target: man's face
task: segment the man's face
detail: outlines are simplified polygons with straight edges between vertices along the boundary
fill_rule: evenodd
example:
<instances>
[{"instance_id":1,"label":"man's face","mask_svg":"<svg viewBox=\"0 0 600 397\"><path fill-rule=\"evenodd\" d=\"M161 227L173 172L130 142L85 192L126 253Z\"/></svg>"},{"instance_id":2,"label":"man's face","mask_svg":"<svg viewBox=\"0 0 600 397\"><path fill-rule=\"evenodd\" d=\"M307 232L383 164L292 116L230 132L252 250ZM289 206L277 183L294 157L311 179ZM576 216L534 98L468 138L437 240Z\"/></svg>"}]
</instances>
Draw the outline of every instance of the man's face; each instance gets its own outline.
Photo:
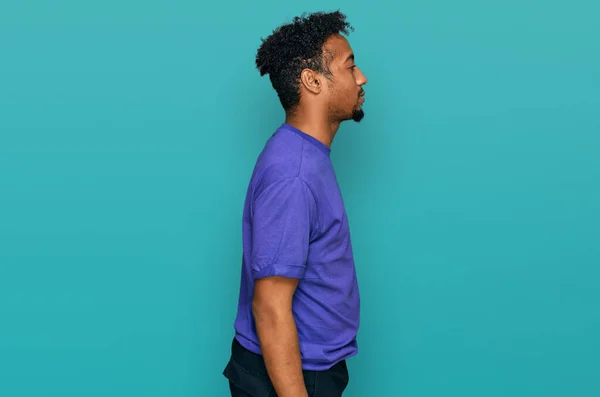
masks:
<instances>
[{"instance_id":1,"label":"man's face","mask_svg":"<svg viewBox=\"0 0 600 397\"><path fill-rule=\"evenodd\" d=\"M329 68L331 75L328 82L329 100L329 114L333 121L340 122L346 120L353 120L357 122L363 118L364 114L362 107L364 91L362 86L367 83L366 77L356 65L354 58L354 54L347 40L342 35L333 35L325 44L326 50L332 53L333 57L329 63Z\"/></svg>"}]
</instances>

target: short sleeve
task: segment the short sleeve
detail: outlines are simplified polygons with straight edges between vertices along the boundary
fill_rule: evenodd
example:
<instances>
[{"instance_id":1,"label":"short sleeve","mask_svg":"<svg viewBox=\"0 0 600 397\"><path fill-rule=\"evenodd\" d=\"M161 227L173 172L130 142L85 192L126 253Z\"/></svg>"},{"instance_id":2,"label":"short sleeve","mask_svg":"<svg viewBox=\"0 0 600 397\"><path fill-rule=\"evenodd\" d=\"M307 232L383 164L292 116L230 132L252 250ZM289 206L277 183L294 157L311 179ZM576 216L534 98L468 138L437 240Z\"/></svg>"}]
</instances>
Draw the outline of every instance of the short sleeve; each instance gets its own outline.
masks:
<instances>
[{"instance_id":1,"label":"short sleeve","mask_svg":"<svg viewBox=\"0 0 600 397\"><path fill-rule=\"evenodd\" d=\"M292 278L303 278L306 268L311 232L314 222L316 207L314 196L304 180L298 177L290 177L273 183L264 189L257 197L253 205L252 224L252 267L254 279L272 276L282 276Z\"/></svg>"}]
</instances>

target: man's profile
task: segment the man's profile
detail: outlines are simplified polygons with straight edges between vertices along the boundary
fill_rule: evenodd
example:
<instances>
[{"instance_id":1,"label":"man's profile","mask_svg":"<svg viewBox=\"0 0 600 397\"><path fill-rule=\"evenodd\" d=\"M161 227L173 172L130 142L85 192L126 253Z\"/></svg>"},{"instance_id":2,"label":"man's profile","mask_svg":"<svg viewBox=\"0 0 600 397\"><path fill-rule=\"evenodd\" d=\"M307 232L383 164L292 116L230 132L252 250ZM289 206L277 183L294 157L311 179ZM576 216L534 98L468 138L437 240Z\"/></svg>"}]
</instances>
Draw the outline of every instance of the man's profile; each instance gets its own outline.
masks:
<instances>
[{"instance_id":1,"label":"man's profile","mask_svg":"<svg viewBox=\"0 0 600 397\"><path fill-rule=\"evenodd\" d=\"M356 65L353 52L345 36L353 29L343 13L337 11L329 13L320 12L294 18L291 23L278 27L262 43L257 52L256 65L261 75L268 75L285 111L285 120L268 139L257 160L247 191L243 215L243 254L240 293L231 356L224 371L233 397L322 397L340 397L350 380L345 360L357 354L356 336L358 331L360 302L347 216L330 157L331 145L341 123L347 120L360 121L364 115L362 107L366 77Z\"/></svg>"}]
</instances>

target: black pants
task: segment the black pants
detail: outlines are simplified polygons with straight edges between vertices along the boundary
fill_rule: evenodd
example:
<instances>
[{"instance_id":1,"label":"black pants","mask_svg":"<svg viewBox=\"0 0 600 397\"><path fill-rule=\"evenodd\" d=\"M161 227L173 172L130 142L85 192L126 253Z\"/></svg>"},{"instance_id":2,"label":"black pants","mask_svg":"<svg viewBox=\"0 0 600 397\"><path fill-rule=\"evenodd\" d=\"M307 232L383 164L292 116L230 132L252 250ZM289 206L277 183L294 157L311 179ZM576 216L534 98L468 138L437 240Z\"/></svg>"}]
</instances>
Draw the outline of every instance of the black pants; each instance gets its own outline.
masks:
<instances>
[{"instance_id":1,"label":"black pants","mask_svg":"<svg viewBox=\"0 0 600 397\"><path fill-rule=\"evenodd\" d=\"M262 356L245 349L235 338L232 344L232 355L222 374L229 380L229 385L232 397L278 397L268 375ZM326 371L313 371L303 370L304 379L309 397L341 397L349 381L349 377L346 362L342 361Z\"/></svg>"}]
</instances>

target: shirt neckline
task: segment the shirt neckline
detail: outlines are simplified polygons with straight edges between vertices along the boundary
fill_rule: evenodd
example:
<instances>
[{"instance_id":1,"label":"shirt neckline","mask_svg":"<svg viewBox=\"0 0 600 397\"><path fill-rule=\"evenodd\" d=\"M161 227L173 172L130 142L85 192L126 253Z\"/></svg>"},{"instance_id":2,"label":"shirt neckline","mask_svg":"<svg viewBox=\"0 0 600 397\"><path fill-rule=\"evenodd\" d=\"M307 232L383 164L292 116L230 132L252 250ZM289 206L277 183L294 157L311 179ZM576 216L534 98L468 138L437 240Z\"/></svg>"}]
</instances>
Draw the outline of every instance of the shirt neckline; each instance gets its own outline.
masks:
<instances>
[{"instance_id":1,"label":"shirt neckline","mask_svg":"<svg viewBox=\"0 0 600 397\"><path fill-rule=\"evenodd\" d=\"M323 143L312 136L286 123L281 124L281 128L291 131L297 134L303 138L310 142L328 156L330 157L331 149Z\"/></svg>"}]
</instances>

